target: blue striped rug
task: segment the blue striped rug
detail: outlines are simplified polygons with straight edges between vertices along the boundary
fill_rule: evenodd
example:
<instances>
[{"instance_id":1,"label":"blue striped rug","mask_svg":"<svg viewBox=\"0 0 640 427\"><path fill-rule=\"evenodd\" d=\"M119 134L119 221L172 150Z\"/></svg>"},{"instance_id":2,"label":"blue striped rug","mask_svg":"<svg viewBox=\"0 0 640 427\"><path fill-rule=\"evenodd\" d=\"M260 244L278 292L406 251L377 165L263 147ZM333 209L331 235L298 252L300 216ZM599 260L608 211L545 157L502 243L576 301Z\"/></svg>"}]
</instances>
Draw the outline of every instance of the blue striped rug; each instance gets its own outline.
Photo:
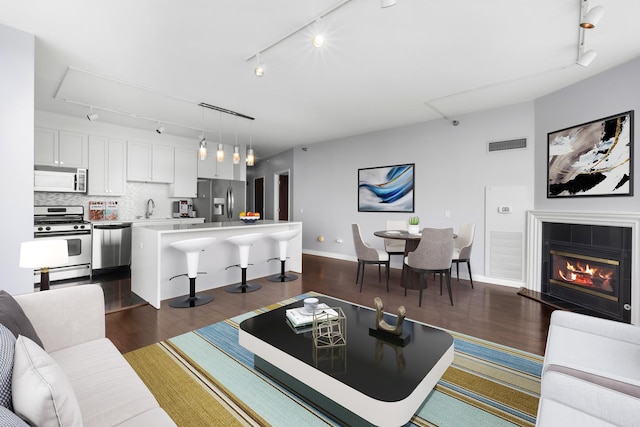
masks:
<instances>
[{"instance_id":1,"label":"blue striped rug","mask_svg":"<svg viewBox=\"0 0 640 427\"><path fill-rule=\"evenodd\" d=\"M539 396L542 357L447 330L454 338L454 362L407 426L534 426ZM238 344L238 325L245 319L309 296L319 296L315 292L292 298L155 344L182 369L190 373L196 384L200 386L238 420L245 424L283 426L314 426L341 425L336 420L255 370L253 364L253 354ZM160 386L151 383L150 387L156 396L166 392L157 388L172 387L168 380ZM142 363L149 369L148 362L135 362L128 358L135 370L142 370ZM159 397L160 404L171 414ZM146 347L131 353L144 352ZM163 375L159 372L146 375ZM190 424L182 421L179 426ZM215 419L209 425L216 425Z\"/></svg>"}]
</instances>

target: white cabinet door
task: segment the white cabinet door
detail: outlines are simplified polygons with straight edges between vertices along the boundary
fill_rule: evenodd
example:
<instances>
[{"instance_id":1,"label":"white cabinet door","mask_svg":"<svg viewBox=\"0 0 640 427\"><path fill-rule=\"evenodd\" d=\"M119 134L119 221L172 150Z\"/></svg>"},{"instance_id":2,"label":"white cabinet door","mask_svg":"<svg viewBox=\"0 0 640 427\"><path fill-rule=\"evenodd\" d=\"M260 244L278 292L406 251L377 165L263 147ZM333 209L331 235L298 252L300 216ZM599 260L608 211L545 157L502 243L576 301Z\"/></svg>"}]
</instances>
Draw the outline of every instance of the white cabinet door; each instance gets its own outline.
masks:
<instances>
[{"instance_id":1,"label":"white cabinet door","mask_svg":"<svg viewBox=\"0 0 640 427\"><path fill-rule=\"evenodd\" d=\"M196 150L180 149L182 148L175 148L175 165L174 184L172 185L171 192L172 197L182 197L193 198L197 197L197 165L198 159Z\"/></svg>"},{"instance_id":2,"label":"white cabinet door","mask_svg":"<svg viewBox=\"0 0 640 427\"><path fill-rule=\"evenodd\" d=\"M121 196L125 194L125 141L120 139L115 139L98 136L89 136L89 150L88 195L117 196Z\"/></svg>"},{"instance_id":3,"label":"white cabinet door","mask_svg":"<svg viewBox=\"0 0 640 427\"><path fill-rule=\"evenodd\" d=\"M154 145L152 151L152 182L173 183L174 181L174 147Z\"/></svg>"},{"instance_id":4,"label":"white cabinet door","mask_svg":"<svg viewBox=\"0 0 640 427\"><path fill-rule=\"evenodd\" d=\"M60 130L58 141L59 147L58 151L59 157L59 166L63 167L80 168L88 168L88 135L79 133Z\"/></svg>"},{"instance_id":5,"label":"white cabinet door","mask_svg":"<svg viewBox=\"0 0 640 427\"><path fill-rule=\"evenodd\" d=\"M216 178L216 166L217 168L215 153L212 154L209 149L206 159L202 160L198 157L197 166L197 174L198 178L207 178L209 179Z\"/></svg>"},{"instance_id":6,"label":"white cabinet door","mask_svg":"<svg viewBox=\"0 0 640 427\"><path fill-rule=\"evenodd\" d=\"M151 171L152 153L152 145L147 143L128 141L127 146L127 181L135 181L150 182L152 179Z\"/></svg>"},{"instance_id":7,"label":"white cabinet door","mask_svg":"<svg viewBox=\"0 0 640 427\"><path fill-rule=\"evenodd\" d=\"M74 132L43 128L36 127L34 135L34 165L56 166L74 168L88 168L88 135Z\"/></svg>"},{"instance_id":8,"label":"white cabinet door","mask_svg":"<svg viewBox=\"0 0 640 427\"><path fill-rule=\"evenodd\" d=\"M127 148L127 181L135 181L165 183L172 183L174 179L174 148L169 146L156 145L148 143L132 141L128 141Z\"/></svg>"},{"instance_id":9,"label":"white cabinet door","mask_svg":"<svg viewBox=\"0 0 640 427\"><path fill-rule=\"evenodd\" d=\"M58 166L58 131L56 130L36 127L34 134L34 165Z\"/></svg>"}]
</instances>

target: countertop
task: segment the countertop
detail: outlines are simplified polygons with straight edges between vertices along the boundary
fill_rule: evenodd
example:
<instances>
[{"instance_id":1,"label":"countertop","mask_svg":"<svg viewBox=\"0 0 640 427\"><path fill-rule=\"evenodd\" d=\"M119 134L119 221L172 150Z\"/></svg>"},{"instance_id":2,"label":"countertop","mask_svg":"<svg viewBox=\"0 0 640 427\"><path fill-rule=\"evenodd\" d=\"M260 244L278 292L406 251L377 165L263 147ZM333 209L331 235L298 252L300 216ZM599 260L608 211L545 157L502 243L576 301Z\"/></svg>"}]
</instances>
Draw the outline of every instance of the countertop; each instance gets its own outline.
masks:
<instances>
[{"instance_id":1,"label":"countertop","mask_svg":"<svg viewBox=\"0 0 640 427\"><path fill-rule=\"evenodd\" d=\"M90 222L93 224L126 223L131 223L134 225L152 225L155 223L174 223L177 225L181 224L194 223L200 223L204 222L205 218L192 218L188 217L182 218L164 217L155 217L147 218L141 217L143 218L120 218L112 220L91 220Z\"/></svg>"},{"instance_id":2,"label":"countertop","mask_svg":"<svg viewBox=\"0 0 640 427\"><path fill-rule=\"evenodd\" d=\"M239 220L235 221L215 222L189 224L161 225L151 225L145 226L146 229L153 230L162 233L172 233L190 231L203 231L217 229L228 229L241 228L245 229L256 228L260 228L263 226L278 226L294 224L302 224L298 222L294 222L274 220L259 220L254 223L248 223Z\"/></svg>"}]
</instances>

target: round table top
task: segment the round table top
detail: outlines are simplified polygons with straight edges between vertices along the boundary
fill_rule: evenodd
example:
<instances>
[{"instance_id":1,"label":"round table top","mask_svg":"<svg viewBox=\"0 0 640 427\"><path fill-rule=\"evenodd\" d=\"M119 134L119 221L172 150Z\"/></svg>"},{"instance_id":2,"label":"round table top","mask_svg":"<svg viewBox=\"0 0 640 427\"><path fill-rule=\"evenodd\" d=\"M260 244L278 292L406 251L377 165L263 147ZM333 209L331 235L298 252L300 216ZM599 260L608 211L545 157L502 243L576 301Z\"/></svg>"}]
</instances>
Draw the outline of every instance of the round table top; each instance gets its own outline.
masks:
<instances>
[{"instance_id":1,"label":"round table top","mask_svg":"<svg viewBox=\"0 0 640 427\"><path fill-rule=\"evenodd\" d=\"M423 234L411 234L404 230L382 230L380 231L375 231L374 234L375 236L384 238L404 240L420 240L422 235Z\"/></svg>"}]
</instances>

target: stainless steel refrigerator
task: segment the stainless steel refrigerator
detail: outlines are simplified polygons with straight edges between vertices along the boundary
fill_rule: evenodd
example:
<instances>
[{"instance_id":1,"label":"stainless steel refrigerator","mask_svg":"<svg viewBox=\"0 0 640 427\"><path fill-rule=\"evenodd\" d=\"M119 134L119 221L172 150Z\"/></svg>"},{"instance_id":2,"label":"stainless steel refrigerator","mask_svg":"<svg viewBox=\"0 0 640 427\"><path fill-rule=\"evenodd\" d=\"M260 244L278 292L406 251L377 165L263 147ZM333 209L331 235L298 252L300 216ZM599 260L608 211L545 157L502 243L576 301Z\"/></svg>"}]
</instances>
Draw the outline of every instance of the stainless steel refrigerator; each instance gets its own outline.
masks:
<instances>
[{"instance_id":1,"label":"stainless steel refrigerator","mask_svg":"<svg viewBox=\"0 0 640 427\"><path fill-rule=\"evenodd\" d=\"M239 213L246 210L246 182L233 180L205 179L198 181L198 197L192 201L198 217L204 217L206 222L221 222L235 220L239 220Z\"/></svg>"}]
</instances>

